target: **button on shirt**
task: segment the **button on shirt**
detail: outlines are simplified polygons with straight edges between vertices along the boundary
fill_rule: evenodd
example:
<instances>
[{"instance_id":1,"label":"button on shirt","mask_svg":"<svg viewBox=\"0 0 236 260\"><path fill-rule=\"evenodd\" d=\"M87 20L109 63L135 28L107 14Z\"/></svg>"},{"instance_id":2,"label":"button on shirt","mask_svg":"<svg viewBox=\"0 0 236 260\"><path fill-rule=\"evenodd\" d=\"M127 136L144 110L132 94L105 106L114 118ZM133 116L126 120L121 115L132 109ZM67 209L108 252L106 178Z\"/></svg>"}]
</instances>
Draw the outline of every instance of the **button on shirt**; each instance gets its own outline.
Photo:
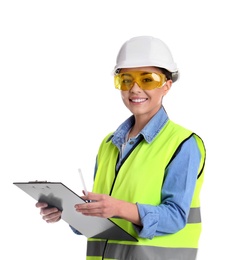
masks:
<instances>
[{"instance_id":1,"label":"button on shirt","mask_svg":"<svg viewBox=\"0 0 236 260\"><path fill-rule=\"evenodd\" d=\"M187 221L188 215L193 194L197 178L200 161L200 152L194 137L191 137L184 142L177 152L175 157L168 166L166 170L167 171L161 194L162 194L162 201L160 205L154 206L137 203L139 213L142 225L142 227L134 225L139 237L147 238L151 239L155 236L159 236L174 233L183 228ZM169 119L164 107L161 107L159 111L154 116L135 138L127 139L128 134L134 123L134 116L132 116L122 123L110 138L115 146L116 145L120 152L119 158L116 169L118 171L123 159L138 141L142 138L148 143L151 143Z\"/></svg>"}]
</instances>

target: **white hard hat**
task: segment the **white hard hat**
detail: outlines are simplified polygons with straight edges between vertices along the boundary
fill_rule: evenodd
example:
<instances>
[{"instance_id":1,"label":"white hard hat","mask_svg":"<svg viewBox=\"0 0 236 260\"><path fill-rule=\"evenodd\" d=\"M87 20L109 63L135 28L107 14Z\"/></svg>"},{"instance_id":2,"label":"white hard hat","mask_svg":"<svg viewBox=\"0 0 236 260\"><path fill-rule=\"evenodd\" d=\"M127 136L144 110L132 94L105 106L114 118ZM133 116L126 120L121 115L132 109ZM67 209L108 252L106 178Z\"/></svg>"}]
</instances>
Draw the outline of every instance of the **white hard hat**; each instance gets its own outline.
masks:
<instances>
[{"instance_id":1,"label":"white hard hat","mask_svg":"<svg viewBox=\"0 0 236 260\"><path fill-rule=\"evenodd\" d=\"M123 44L118 54L116 61L116 65L113 71L114 75L119 69L123 68L142 67L149 66L153 66L165 69L172 73L172 79L174 83L178 78L178 71L177 66L173 59L172 55L168 47L164 42L157 38L150 36L139 36L130 39Z\"/></svg>"}]
</instances>

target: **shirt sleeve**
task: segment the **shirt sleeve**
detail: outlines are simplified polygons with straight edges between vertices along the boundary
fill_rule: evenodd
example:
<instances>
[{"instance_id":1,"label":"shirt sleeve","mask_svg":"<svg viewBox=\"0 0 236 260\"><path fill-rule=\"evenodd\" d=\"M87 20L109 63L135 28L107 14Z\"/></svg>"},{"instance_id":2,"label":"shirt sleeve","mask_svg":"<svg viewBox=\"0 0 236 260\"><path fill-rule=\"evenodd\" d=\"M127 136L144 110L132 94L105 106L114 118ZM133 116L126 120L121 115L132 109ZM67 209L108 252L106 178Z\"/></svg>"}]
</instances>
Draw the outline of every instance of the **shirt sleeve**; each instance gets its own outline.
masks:
<instances>
[{"instance_id":1,"label":"shirt sleeve","mask_svg":"<svg viewBox=\"0 0 236 260\"><path fill-rule=\"evenodd\" d=\"M75 234L80 235L82 234L76 229L70 225L69 226Z\"/></svg>"},{"instance_id":2,"label":"shirt sleeve","mask_svg":"<svg viewBox=\"0 0 236 260\"><path fill-rule=\"evenodd\" d=\"M155 236L160 236L177 232L186 225L192 199L196 183L201 156L195 138L191 137L182 144L174 158L166 170L166 176L161 193L162 195L162 199L161 204L157 206L153 206L137 203L139 213L142 225L142 227L134 226L140 237L152 239Z\"/></svg>"}]
</instances>

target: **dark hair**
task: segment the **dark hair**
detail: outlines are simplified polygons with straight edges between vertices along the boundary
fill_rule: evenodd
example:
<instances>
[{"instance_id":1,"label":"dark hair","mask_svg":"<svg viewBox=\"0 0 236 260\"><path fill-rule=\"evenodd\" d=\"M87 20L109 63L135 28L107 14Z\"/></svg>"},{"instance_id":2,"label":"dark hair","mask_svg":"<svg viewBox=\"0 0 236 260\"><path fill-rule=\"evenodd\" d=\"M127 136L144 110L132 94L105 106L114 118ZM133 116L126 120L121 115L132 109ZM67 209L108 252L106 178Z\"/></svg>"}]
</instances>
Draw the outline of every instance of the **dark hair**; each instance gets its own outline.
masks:
<instances>
[{"instance_id":1,"label":"dark hair","mask_svg":"<svg viewBox=\"0 0 236 260\"><path fill-rule=\"evenodd\" d=\"M172 72L168 71L167 69L158 67L165 76L166 76L167 80L172 80Z\"/></svg>"}]
</instances>

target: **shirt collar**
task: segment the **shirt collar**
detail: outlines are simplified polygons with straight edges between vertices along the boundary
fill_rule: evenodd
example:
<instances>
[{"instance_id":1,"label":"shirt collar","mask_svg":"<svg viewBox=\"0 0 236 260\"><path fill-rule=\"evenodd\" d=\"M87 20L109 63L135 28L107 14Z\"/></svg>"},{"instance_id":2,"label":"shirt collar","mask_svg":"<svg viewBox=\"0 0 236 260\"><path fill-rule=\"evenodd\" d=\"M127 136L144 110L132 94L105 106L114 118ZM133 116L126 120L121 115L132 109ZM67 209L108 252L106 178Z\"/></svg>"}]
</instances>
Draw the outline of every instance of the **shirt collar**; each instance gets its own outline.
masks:
<instances>
[{"instance_id":1,"label":"shirt collar","mask_svg":"<svg viewBox=\"0 0 236 260\"><path fill-rule=\"evenodd\" d=\"M161 106L161 107L158 111L151 119L141 131L137 136L137 137L141 135L143 136L147 143L151 143L152 141L155 137L157 135L168 120L169 119L167 114L163 106ZM134 120L135 122L134 116L132 115L121 124L117 129L109 138L107 142L111 140L112 139L113 144L121 144L125 142L125 137L127 133L132 127L134 124Z\"/></svg>"}]
</instances>

